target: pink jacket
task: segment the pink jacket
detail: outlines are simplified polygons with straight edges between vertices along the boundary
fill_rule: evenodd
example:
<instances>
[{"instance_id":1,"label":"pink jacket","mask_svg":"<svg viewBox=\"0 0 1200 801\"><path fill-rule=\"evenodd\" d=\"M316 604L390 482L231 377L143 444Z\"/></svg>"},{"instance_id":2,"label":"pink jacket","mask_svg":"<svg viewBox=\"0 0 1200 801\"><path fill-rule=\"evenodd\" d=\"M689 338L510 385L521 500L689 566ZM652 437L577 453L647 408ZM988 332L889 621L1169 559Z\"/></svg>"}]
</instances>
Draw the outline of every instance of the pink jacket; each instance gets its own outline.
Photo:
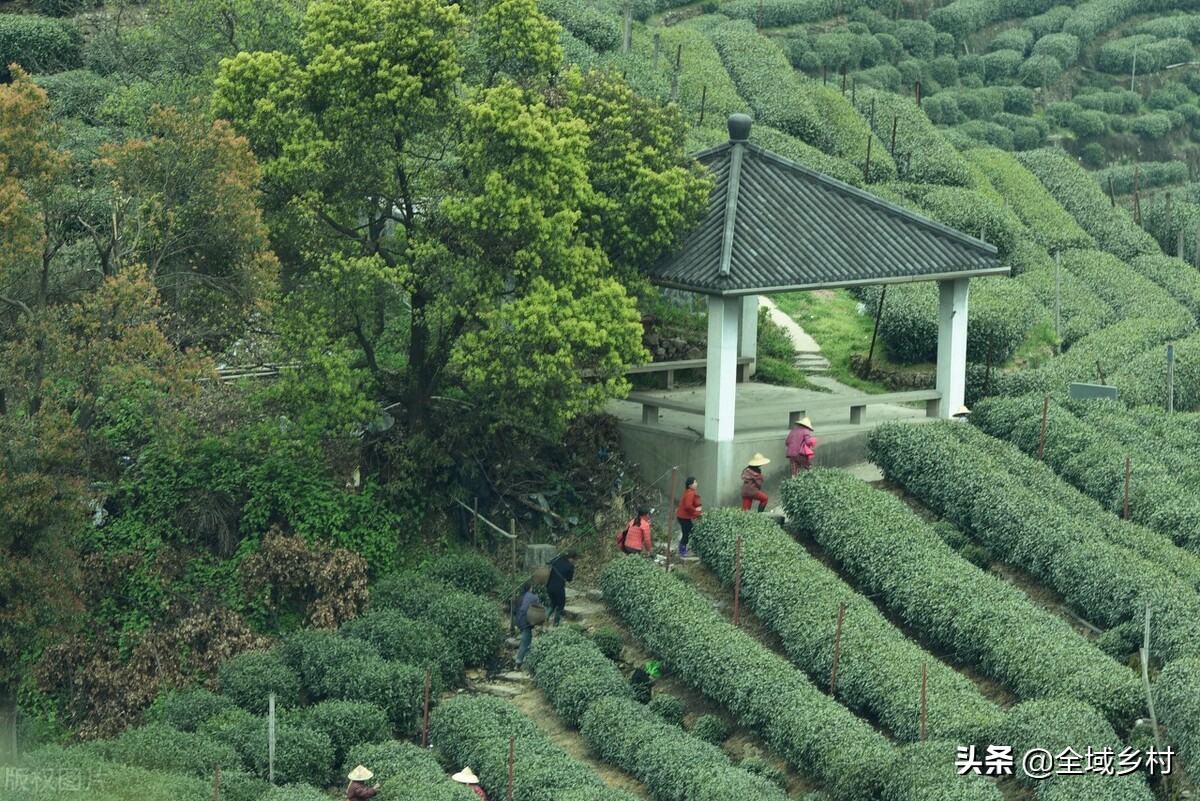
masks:
<instances>
[{"instance_id":1,"label":"pink jacket","mask_svg":"<svg viewBox=\"0 0 1200 801\"><path fill-rule=\"evenodd\" d=\"M631 520L628 526L628 531L625 542L625 547L634 550L639 550L649 552L652 548L652 543L649 520L645 518L639 519L636 518Z\"/></svg>"},{"instance_id":2,"label":"pink jacket","mask_svg":"<svg viewBox=\"0 0 1200 801\"><path fill-rule=\"evenodd\" d=\"M796 426L788 435L786 442L788 459L793 459L802 456L811 457L814 452L813 448L817 443L817 438L813 436L812 431L802 426Z\"/></svg>"}]
</instances>

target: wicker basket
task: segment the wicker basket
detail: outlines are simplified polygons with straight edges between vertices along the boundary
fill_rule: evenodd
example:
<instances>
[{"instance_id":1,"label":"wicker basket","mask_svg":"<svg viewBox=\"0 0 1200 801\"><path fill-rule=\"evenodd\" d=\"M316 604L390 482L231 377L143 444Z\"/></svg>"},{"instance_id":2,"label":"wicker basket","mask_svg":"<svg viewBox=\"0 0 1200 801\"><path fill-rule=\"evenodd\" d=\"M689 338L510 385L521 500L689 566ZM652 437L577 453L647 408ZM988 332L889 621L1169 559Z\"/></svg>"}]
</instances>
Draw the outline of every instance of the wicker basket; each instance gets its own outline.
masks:
<instances>
[{"instance_id":1,"label":"wicker basket","mask_svg":"<svg viewBox=\"0 0 1200 801\"><path fill-rule=\"evenodd\" d=\"M531 625L536 626L545 622L546 618L546 610L544 606L536 605L532 605L527 611L527 620Z\"/></svg>"},{"instance_id":2,"label":"wicker basket","mask_svg":"<svg viewBox=\"0 0 1200 801\"><path fill-rule=\"evenodd\" d=\"M532 574L531 581L532 585L536 586L547 585L551 572L551 568L549 564L544 564L535 568Z\"/></svg>"}]
</instances>

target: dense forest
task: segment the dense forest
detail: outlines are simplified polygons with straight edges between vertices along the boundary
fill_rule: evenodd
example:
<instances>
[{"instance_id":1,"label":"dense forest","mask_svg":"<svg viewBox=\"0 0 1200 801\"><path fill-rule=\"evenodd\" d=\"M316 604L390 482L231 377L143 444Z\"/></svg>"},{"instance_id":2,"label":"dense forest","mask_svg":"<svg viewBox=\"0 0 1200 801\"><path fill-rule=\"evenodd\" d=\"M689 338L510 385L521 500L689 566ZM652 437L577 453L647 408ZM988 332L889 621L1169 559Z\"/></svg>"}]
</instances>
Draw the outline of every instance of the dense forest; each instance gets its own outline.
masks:
<instances>
[{"instance_id":1,"label":"dense forest","mask_svg":"<svg viewBox=\"0 0 1200 801\"><path fill-rule=\"evenodd\" d=\"M612 501L619 473L612 422L594 414L630 388L624 368L653 358L644 339L646 314L700 332L694 309L648 284L644 270L679 245L707 207L710 178L687 154L724 141L730 113L754 116L753 143L992 243L1015 276L972 283L968 402L1115 375L1133 402L1162 402L1151 350L1171 340L1200 351L1200 200L1199 7L1190 0L756 0L680 4L667 0L146 0L32 0L0 4L0 262L0 706L23 745L112 737L141 722L167 689L215 685L219 667L284 635L348 624L368 608L368 586L392 586L460 539L459 500L540 497L520 510L535 523L585 520ZM862 309L880 310L881 363L925 366L935 358L936 290L921 284L856 293ZM1178 409L1200 408L1200 357L1181 365ZM763 370L765 378L803 384L790 367ZM389 720L396 732L411 724L407 707Z\"/></svg>"}]
</instances>

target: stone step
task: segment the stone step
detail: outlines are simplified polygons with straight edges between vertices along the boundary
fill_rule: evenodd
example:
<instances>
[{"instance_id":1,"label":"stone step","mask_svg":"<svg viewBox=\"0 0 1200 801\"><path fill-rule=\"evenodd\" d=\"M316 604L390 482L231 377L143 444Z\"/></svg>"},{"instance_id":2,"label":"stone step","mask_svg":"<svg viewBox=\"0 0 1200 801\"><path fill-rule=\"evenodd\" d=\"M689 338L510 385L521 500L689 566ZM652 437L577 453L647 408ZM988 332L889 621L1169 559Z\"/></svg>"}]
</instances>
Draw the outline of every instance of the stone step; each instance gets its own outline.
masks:
<instances>
[{"instance_id":1,"label":"stone step","mask_svg":"<svg viewBox=\"0 0 1200 801\"><path fill-rule=\"evenodd\" d=\"M478 685L474 688L479 692L487 694L506 700L512 699L526 691L526 687L510 684L488 683Z\"/></svg>"},{"instance_id":2,"label":"stone step","mask_svg":"<svg viewBox=\"0 0 1200 801\"><path fill-rule=\"evenodd\" d=\"M574 621L578 621L602 612L606 608L602 605L591 601L583 600L576 600L578 601L568 603L564 610L564 616L567 620Z\"/></svg>"}]
</instances>

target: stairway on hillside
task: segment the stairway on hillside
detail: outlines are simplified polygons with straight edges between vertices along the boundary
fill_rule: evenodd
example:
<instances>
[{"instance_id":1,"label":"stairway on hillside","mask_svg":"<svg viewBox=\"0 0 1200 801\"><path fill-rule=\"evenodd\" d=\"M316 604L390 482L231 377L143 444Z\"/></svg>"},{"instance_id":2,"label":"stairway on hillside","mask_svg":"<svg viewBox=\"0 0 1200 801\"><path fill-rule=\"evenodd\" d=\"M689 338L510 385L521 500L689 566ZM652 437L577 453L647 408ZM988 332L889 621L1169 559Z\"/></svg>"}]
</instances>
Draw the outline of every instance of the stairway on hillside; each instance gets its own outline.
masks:
<instances>
[{"instance_id":1,"label":"stairway on hillside","mask_svg":"<svg viewBox=\"0 0 1200 801\"><path fill-rule=\"evenodd\" d=\"M772 321L783 329L791 340L796 352L795 367L809 373L821 373L830 369L830 363L821 355L820 346L790 316L781 310L767 296L760 296L759 303L768 309Z\"/></svg>"}]
</instances>

